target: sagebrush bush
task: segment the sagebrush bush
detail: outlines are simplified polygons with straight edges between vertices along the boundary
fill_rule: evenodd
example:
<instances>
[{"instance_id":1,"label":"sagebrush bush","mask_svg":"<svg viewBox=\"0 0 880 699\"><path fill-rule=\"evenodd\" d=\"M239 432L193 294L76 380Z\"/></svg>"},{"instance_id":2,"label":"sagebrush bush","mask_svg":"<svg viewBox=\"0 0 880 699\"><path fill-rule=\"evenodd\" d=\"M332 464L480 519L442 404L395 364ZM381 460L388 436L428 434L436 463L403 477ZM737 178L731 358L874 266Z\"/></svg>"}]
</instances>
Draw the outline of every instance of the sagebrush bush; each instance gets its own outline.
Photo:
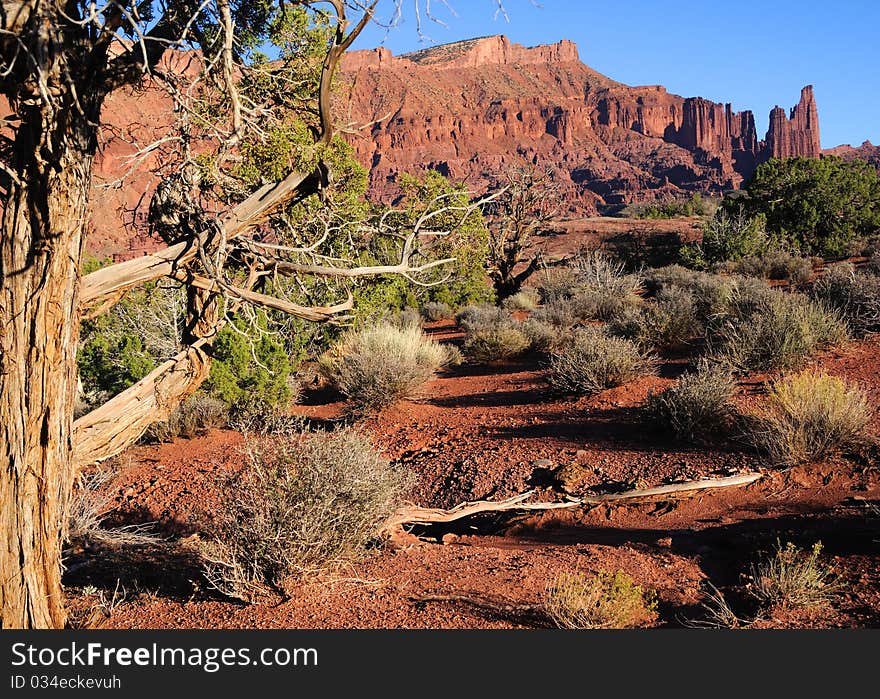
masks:
<instances>
[{"instance_id":1,"label":"sagebrush bush","mask_svg":"<svg viewBox=\"0 0 880 699\"><path fill-rule=\"evenodd\" d=\"M701 441L723 429L729 424L733 411L732 400L735 394L737 383L729 367L702 361L695 372L683 376L671 387L658 394L650 393L646 405L647 413L662 425L670 428L680 438L692 441Z\"/></svg>"},{"instance_id":2,"label":"sagebrush bush","mask_svg":"<svg viewBox=\"0 0 880 699\"><path fill-rule=\"evenodd\" d=\"M601 329L589 327L577 330L550 354L548 381L554 390L560 394L593 395L606 389L622 385L636 378L652 373L655 365L651 357L632 342L622 338L609 336Z\"/></svg>"},{"instance_id":3,"label":"sagebrush bush","mask_svg":"<svg viewBox=\"0 0 880 699\"><path fill-rule=\"evenodd\" d=\"M421 312L423 317L430 322L436 322L453 318L455 314L451 307L447 303L433 302L428 302L422 307Z\"/></svg>"},{"instance_id":4,"label":"sagebrush bush","mask_svg":"<svg viewBox=\"0 0 880 699\"><path fill-rule=\"evenodd\" d=\"M808 370L778 380L771 385L762 410L748 421L748 436L756 447L768 456L774 465L789 466L820 459L842 448L856 444L861 440L872 415L866 395L861 389L847 384L844 380L816 370Z\"/></svg>"},{"instance_id":5,"label":"sagebrush bush","mask_svg":"<svg viewBox=\"0 0 880 699\"><path fill-rule=\"evenodd\" d=\"M513 311L531 311L537 308L541 300L539 292L535 289L527 288L523 288L522 290L504 300L503 306L506 310Z\"/></svg>"},{"instance_id":6,"label":"sagebrush bush","mask_svg":"<svg viewBox=\"0 0 880 699\"><path fill-rule=\"evenodd\" d=\"M564 330L554 325L535 318L529 318L522 323L522 331L528 339L532 350L539 352L546 352L550 350L560 342L564 336Z\"/></svg>"},{"instance_id":7,"label":"sagebrush bush","mask_svg":"<svg viewBox=\"0 0 880 699\"><path fill-rule=\"evenodd\" d=\"M762 603L768 605L782 605L790 607L813 607L825 605L837 597L840 587L836 573L833 567L823 562L821 558L822 546L821 542L817 542L809 551L804 551L790 542L784 546L779 542L773 555L765 558L753 565L751 570L752 584L750 588L753 595Z\"/></svg>"},{"instance_id":8,"label":"sagebrush bush","mask_svg":"<svg viewBox=\"0 0 880 699\"><path fill-rule=\"evenodd\" d=\"M400 400L411 397L444 366L449 356L442 346L429 338L418 328L413 326L399 327L385 323L351 333L320 358L319 364L322 374L335 385L350 402L351 411L357 413L377 411Z\"/></svg>"},{"instance_id":9,"label":"sagebrush bush","mask_svg":"<svg viewBox=\"0 0 880 699\"><path fill-rule=\"evenodd\" d=\"M586 317L590 317L591 313L584 316L577 311L583 309L582 305L577 307L573 302L572 298L557 298L547 302L531 314L530 318L538 322L555 327L562 330L568 329L573 327Z\"/></svg>"},{"instance_id":10,"label":"sagebrush bush","mask_svg":"<svg viewBox=\"0 0 880 699\"><path fill-rule=\"evenodd\" d=\"M569 298L575 293L579 285L579 280L574 270L568 267L551 267L540 272L538 276L538 291L541 302L545 304L554 300Z\"/></svg>"},{"instance_id":11,"label":"sagebrush bush","mask_svg":"<svg viewBox=\"0 0 880 699\"><path fill-rule=\"evenodd\" d=\"M510 319L510 312L492 305L484 304L486 305L474 305L468 306L456 313L455 320L466 333L474 329L506 321Z\"/></svg>"},{"instance_id":12,"label":"sagebrush bush","mask_svg":"<svg viewBox=\"0 0 880 699\"><path fill-rule=\"evenodd\" d=\"M590 577L577 573L561 573L548 589L545 598L545 608L548 615L559 628L574 630L603 629L625 629L648 625L655 620L657 607L656 594L637 585L629 575L620 571L613 574L605 571L601 571Z\"/></svg>"},{"instance_id":13,"label":"sagebrush bush","mask_svg":"<svg viewBox=\"0 0 880 699\"><path fill-rule=\"evenodd\" d=\"M465 354L476 361L486 362L514 358L522 355L530 349L532 344L522 324L512 320L496 323L473 329L467 333L463 348Z\"/></svg>"},{"instance_id":14,"label":"sagebrush bush","mask_svg":"<svg viewBox=\"0 0 880 699\"><path fill-rule=\"evenodd\" d=\"M763 288L755 295L746 294L741 284L731 301L730 314L720 326L714 338L721 353L732 363L741 369L762 371L800 367L809 356L817 350L846 341L848 334L846 325L836 312L800 294L786 294L781 291Z\"/></svg>"},{"instance_id":15,"label":"sagebrush bush","mask_svg":"<svg viewBox=\"0 0 880 699\"><path fill-rule=\"evenodd\" d=\"M658 347L675 346L702 335L704 331L704 326L700 319L696 300L693 294L685 289L673 287L661 290L654 301L646 304L640 308L629 309L617 315L610 325L612 333L636 342L645 347Z\"/></svg>"},{"instance_id":16,"label":"sagebrush bush","mask_svg":"<svg viewBox=\"0 0 880 699\"><path fill-rule=\"evenodd\" d=\"M757 257L747 257L735 265L735 271L741 275L776 280L785 280L793 284L803 284L811 278L813 271L813 264L811 259L802 257L780 250L776 250Z\"/></svg>"},{"instance_id":17,"label":"sagebrush bush","mask_svg":"<svg viewBox=\"0 0 880 699\"><path fill-rule=\"evenodd\" d=\"M354 430L347 429L331 433L320 432L252 442L248 445L249 458L247 466L225 485L223 507L219 509L205 546L206 574L217 590L247 600L267 586L278 589L287 578L322 570L338 562L362 556L381 524L394 511L412 480L406 472L389 464L365 436Z\"/></svg>"},{"instance_id":18,"label":"sagebrush bush","mask_svg":"<svg viewBox=\"0 0 880 699\"><path fill-rule=\"evenodd\" d=\"M880 276L858 272L853 265L847 263L833 267L815 283L813 290L814 298L839 312L846 321L852 331L859 335L863 335L880 331Z\"/></svg>"},{"instance_id":19,"label":"sagebrush bush","mask_svg":"<svg viewBox=\"0 0 880 699\"><path fill-rule=\"evenodd\" d=\"M229 424L230 416L229 406L224 402L200 391L191 396L178 406L167 420L152 425L147 432L147 436L161 442L169 441L177 437L193 438L212 428L223 428Z\"/></svg>"}]
</instances>

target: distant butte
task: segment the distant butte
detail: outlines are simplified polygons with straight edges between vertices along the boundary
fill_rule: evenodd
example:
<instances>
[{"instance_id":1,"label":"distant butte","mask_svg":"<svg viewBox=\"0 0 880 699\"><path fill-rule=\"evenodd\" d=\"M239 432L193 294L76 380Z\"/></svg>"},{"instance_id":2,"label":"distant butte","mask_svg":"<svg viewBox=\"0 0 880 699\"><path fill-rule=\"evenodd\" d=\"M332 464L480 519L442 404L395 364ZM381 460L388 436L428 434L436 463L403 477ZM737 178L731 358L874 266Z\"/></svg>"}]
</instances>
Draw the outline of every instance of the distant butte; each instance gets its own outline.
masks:
<instances>
[{"instance_id":1,"label":"distant butte","mask_svg":"<svg viewBox=\"0 0 880 699\"><path fill-rule=\"evenodd\" d=\"M821 156L818 110L811 85L803 89L799 103L788 115L779 106L772 111L769 132L759 141L752 111L734 112L730 105L669 94L663 86L631 87L618 83L581 63L578 48L571 40L527 49L502 35L447 44L397 57L385 48L349 53L343 62L337 99L346 121L374 125L350 139L360 160L371 170L371 194L382 201L395 198L397 174L435 169L480 191L491 184L505 168L525 161L551 168L566 188L572 214L592 214L607 207L695 192L719 193L739 187L760 163L772 157Z\"/></svg>"}]
</instances>

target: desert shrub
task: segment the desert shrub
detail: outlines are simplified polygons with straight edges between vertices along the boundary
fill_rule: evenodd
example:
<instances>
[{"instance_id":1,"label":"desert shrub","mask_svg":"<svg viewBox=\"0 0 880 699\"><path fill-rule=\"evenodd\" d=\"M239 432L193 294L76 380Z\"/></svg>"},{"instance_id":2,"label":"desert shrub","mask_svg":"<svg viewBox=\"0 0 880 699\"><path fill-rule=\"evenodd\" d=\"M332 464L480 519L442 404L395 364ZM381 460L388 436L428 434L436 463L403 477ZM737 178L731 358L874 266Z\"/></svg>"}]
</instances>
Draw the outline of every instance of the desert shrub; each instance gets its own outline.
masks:
<instances>
[{"instance_id":1,"label":"desert shrub","mask_svg":"<svg viewBox=\"0 0 880 699\"><path fill-rule=\"evenodd\" d=\"M431 322L435 322L453 318L455 314L451 307L447 303L433 302L428 302L421 309L422 316L427 320Z\"/></svg>"},{"instance_id":2,"label":"desert shrub","mask_svg":"<svg viewBox=\"0 0 880 699\"><path fill-rule=\"evenodd\" d=\"M673 386L658 394L650 393L646 406L648 414L662 425L671 428L677 437L691 441L700 441L722 429L727 425L733 412L732 399L736 391L736 382L732 372L728 367L703 361L695 372L683 376Z\"/></svg>"},{"instance_id":3,"label":"desert shrub","mask_svg":"<svg viewBox=\"0 0 880 699\"><path fill-rule=\"evenodd\" d=\"M678 264L675 264L664 267L647 270L642 274L642 282L647 292L654 294L665 288L674 287L688 287L698 278L703 274Z\"/></svg>"},{"instance_id":4,"label":"desert shrub","mask_svg":"<svg viewBox=\"0 0 880 699\"><path fill-rule=\"evenodd\" d=\"M530 349L532 343L524 330L523 324L509 319L502 322L489 324L469 331L466 337L463 348L466 355L477 361L492 361L512 358L522 355Z\"/></svg>"},{"instance_id":5,"label":"desert shrub","mask_svg":"<svg viewBox=\"0 0 880 699\"><path fill-rule=\"evenodd\" d=\"M211 428L223 428L229 424L230 415L229 406L224 402L203 392L199 391L188 398L175 409L167 420L152 425L147 432L147 436L161 442L170 441L177 437L192 438Z\"/></svg>"},{"instance_id":6,"label":"desert shrub","mask_svg":"<svg viewBox=\"0 0 880 699\"><path fill-rule=\"evenodd\" d=\"M670 287L659 292L655 302L648 303L641 307L628 308L618 313L609 325L611 334L631 340L644 347L665 346L675 346L702 335L705 327L700 319L695 296L686 290L678 287Z\"/></svg>"},{"instance_id":7,"label":"desert shrub","mask_svg":"<svg viewBox=\"0 0 880 699\"><path fill-rule=\"evenodd\" d=\"M350 402L350 410L355 413L366 413L379 410L399 400L414 396L422 385L432 378L444 364L448 356L440 344L426 337L418 327L397 328L387 323L350 333L320 358L319 364L322 374L335 385Z\"/></svg>"},{"instance_id":8,"label":"desert shrub","mask_svg":"<svg viewBox=\"0 0 880 699\"><path fill-rule=\"evenodd\" d=\"M840 588L835 570L821 560L822 546L821 542L817 542L809 551L804 551L790 542L784 546L779 542L773 555L760 560L752 566L751 573L752 581L751 592L761 603L769 605L782 605L790 607L813 607L825 605L836 597Z\"/></svg>"},{"instance_id":9,"label":"desert shrub","mask_svg":"<svg viewBox=\"0 0 880 699\"><path fill-rule=\"evenodd\" d=\"M381 523L393 512L412 480L406 473L392 466L377 451L366 437L356 431L348 429L332 433L323 432L250 442L248 465L225 485L223 505L209 533L210 539L206 545L207 575L215 587L226 594L247 599L266 585L278 588L287 577L320 570L337 562L362 556Z\"/></svg>"},{"instance_id":10,"label":"desert shrub","mask_svg":"<svg viewBox=\"0 0 880 699\"><path fill-rule=\"evenodd\" d=\"M522 331L528 339L532 350L539 352L546 352L552 349L561 340L564 331L554 325L535 318L529 318L522 323Z\"/></svg>"},{"instance_id":11,"label":"desert shrub","mask_svg":"<svg viewBox=\"0 0 880 699\"><path fill-rule=\"evenodd\" d=\"M793 284L803 284L811 278L813 270L813 263L811 259L798 256L784 251L775 250L758 257L746 257L734 266L735 271L741 275L776 280L785 280Z\"/></svg>"},{"instance_id":12,"label":"desert shrub","mask_svg":"<svg viewBox=\"0 0 880 699\"><path fill-rule=\"evenodd\" d=\"M132 525L117 527L104 526L108 515L115 507L116 491L109 487L119 473L115 468L104 465L79 474L72 490L68 510L66 543L75 547L83 547L98 544L114 546L156 543L158 539L147 525Z\"/></svg>"},{"instance_id":13,"label":"desert shrub","mask_svg":"<svg viewBox=\"0 0 880 699\"><path fill-rule=\"evenodd\" d=\"M811 354L819 349L842 342L848 337L845 324L836 312L800 294L786 294L777 290L739 285L730 302L730 315L721 323L714 339L722 355L737 367L746 370L765 370L794 368L802 365Z\"/></svg>"},{"instance_id":14,"label":"desert shrub","mask_svg":"<svg viewBox=\"0 0 880 699\"><path fill-rule=\"evenodd\" d=\"M538 284L537 289L542 303L547 303L557 299L571 298L579 287L579 280L574 270L568 267L551 267L540 272L538 276Z\"/></svg>"},{"instance_id":15,"label":"desert shrub","mask_svg":"<svg viewBox=\"0 0 880 699\"><path fill-rule=\"evenodd\" d=\"M513 311L531 311L537 308L541 301L540 296L537 290L529 288L525 288L504 300L503 306L506 310Z\"/></svg>"},{"instance_id":16,"label":"desert shrub","mask_svg":"<svg viewBox=\"0 0 880 699\"><path fill-rule=\"evenodd\" d=\"M546 303L531 314L531 319L561 329L569 329L585 318L577 311L584 311L583 306L576 306L571 298L556 298ZM585 316L590 318L592 310Z\"/></svg>"},{"instance_id":17,"label":"desert shrub","mask_svg":"<svg viewBox=\"0 0 880 699\"><path fill-rule=\"evenodd\" d=\"M817 460L837 450L857 443L862 437L872 415L865 393L858 388L850 386L843 380L815 370L808 370L797 374L779 379L770 386L763 409L749 420L748 435L754 445L776 465L788 466Z\"/></svg>"},{"instance_id":18,"label":"desert shrub","mask_svg":"<svg viewBox=\"0 0 880 699\"><path fill-rule=\"evenodd\" d=\"M758 256L766 252L772 243L771 239L766 232L766 219L760 215L750 217L738 212L732 214L721 208L713 217L704 223L702 241L682 247L681 256L682 261L686 266L698 269L710 269L720 263L731 261L736 262L750 256Z\"/></svg>"},{"instance_id":19,"label":"desert shrub","mask_svg":"<svg viewBox=\"0 0 880 699\"><path fill-rule=\"evenodd\" d=\"M545 599L545 607L548 615L560 629L624 629L650 624L656 617L656 594L637 585L629 575L620 571L613 574L605 571L601 571L594 576L588 577L578 573L561 573L547 591Z\"/></svg>"},{"instance_id":20,"label":"desert shrub","mask_svg":"<svg viewBox=\"0 0 880 699\"><path fill-rule=\"evenodd\" d=\"M464 308L455 316L456 322L466 333L474 329L502 322L510 319L510 312L492 305L484 304L482 305L471 305Z\"/></svg>"},{"instance_id":21,"label":"desert shrub","mask_svg":"<svg viewBox=\"0 0 880 699\"><path fill-rule=\"evenodd\" d=\"M850 264L842 264L831 269L816 282L813 291L814 298L839 312L855 334L862 335L880 331L880 277L872 274L860 273Z\"/></svg>"},{"instance_id":22,"label":"desert shrub","mask_svg":"<svg viewBox=\"0 0 880 699\"><path fill-rule=\"evenodd\" d=\"M595 328L584 328L576 331L551 353L549 367L548 380L552 388L561 394L592 395L606 389L622 385L636 378L652 373L654 368L653 360L634 343L622 338L609 336L602 330Z\"/></svg>"}]
</instances>

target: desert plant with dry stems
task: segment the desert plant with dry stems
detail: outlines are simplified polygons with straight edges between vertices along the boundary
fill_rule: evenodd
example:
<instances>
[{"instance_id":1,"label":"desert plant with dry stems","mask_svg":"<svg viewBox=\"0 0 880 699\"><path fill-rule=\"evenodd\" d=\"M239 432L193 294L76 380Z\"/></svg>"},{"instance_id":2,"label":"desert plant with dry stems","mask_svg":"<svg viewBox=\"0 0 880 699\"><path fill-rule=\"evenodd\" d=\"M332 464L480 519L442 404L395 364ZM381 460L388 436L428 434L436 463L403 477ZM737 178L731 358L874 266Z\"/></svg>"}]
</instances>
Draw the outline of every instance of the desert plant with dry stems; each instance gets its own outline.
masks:
<instances>
[{"instance_id":1,"label":"desert plant with dry stems","mask_svg":"<svg viewBox=\"0 0 880 699\"><path fill-rule=\"evenodd\" d=\"M548 615L560 629L622 629L648 625L656 618L656 594L635 584L632 578L622 571L612 573L601 571L590 577L577 573L561 573L548 589L545 598L545 608Z\"/></svg>"},{"instance_id":2,"label":"desert plant with dry stems","mask_svg":"<svg viewBox=\"0 0 880 699\"><path fill-rule=\"evenodd\" d=\"M770 386L763 408L757 413L746 418L747 436L760 452L766 454L774 465L791 466L820 459L840 449L857 444L863 437L872 415L866 395L859 387L849 385L842 379L817 370L809 370L777 380Z\"/></svg>"},{"instance_id":3,"label":"desert plant with dry stems","mask_svg":"<svg viewBox=\"0 0 880 699\"><path fill-rule=\"evenodd\" d=\"M784 545L778 542L773 554L763 558L753 565L751 571L751 592L763 605L782 605L790 607L814 607L828 604L837 597L840 587L837 575L833 567L823 562L821 555L823 548L821 542L817 542L809 551L802 550L790 542Z\"/></svg>"},{"instance_id":4,"label":"desert plant with dry stems","mask_svg":"<svg viewBox=\"0 0 880 699\"><path fill-rule=\"evenodd\" d=\"M672 386L659 394L651 393L647 399L646 410L651 417L663 426L670 427L677 437L691 441L700 441L728 427L734 411L732 401L738 385L729 367L702 360L695 372L684 375Z\"/></svg>"},{"instance_id":5,"label":"desert plant with dry stems","mask_svg":"<svg viewBox=\"0 0 880 699\"><path fill-rule=\"evenodd\" d=\"M401 497L412 482L409 473L392 465L380 455L368 438L356 430L345 429L335 432L321 432L252 441L247 444L248 464L225 485L223 506L218 512L203 549L207 577L218 590L231 596L247 599L267 588L280 589L286 579L323 570L339 562L361 557L375 536L379 526L400 503Z\"/></svg>"},{"instance_id":6,"label":"desert plant with dry stems","mask_svg":"<svg viewBox=\"0 0 880 699\"><path fill-rule=\"evenodd\" d=\"M548 380L555 392L566 395L593 395L606 389L622 385L636 378L653 373L656 365L652 357L629 340L610 336L600 328L588 327L576 331L551 352L549 365Z\"/></svg>"},{"instance_id":7,"label":"desert plant with dry stems","mask_svg":"<svg viewBox=\"0 0 880 699\"><path fill-rule=\"evenodd\" d=\"M354 415L378 411L400 400L414 397L422 386L434 376L448 361L449 355L440 344L427 337L420 328L410 325L398 327L385 322L350 334L320 358L319 364L322 374L335 385L349 401L349 409Z\"/></svg>"}]
</instances>

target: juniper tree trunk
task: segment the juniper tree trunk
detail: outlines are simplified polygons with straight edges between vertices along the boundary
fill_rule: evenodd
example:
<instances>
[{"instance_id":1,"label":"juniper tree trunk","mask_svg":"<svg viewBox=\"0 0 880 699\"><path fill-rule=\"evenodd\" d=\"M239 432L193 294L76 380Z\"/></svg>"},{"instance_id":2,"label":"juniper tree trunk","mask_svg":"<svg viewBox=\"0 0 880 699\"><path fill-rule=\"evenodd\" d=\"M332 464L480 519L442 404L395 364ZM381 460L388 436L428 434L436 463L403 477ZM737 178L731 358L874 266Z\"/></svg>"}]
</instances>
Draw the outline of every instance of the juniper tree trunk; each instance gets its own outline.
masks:
<instances>
[{"instance_id":1,"label":"juniper tree trunk","mask_svg":"<svg viewBox=\"0 0 880 699\"><path fill-rule=\"evenodd\" d=\"M9 182L3 214L0 247L0 468L0 531L4 532L0 553L0 622L3 628L60 628L66 623L61 586L61 543L65 528L68 499L74 475L71 458L73 416L77 374L76 355L79 329L77 287L92 154L78 144L65 144L50 164L34 156L26 167L17 168L25 177L19 183ZM40 152L31 129L21 128L15 144L25 159Z\"/></svg>"},{"instance_id":2,"label":"juniper tree trunk","mask_svg":"<svg viewBox=\"0 0 880 699\"><path fill-rule=\"evenodd\" d=\"M81 78L96 71L75 49L84 34L77 24L64 29L58 3L21 3L17 15L4 14L3 25L12 20L22 59L4 57L15 79L8 78L3 89L17 118L13 136L4 149L0 185L2 220L0 224L0 533L0 625L4 628L60 628L66 621L61 584L61 549L74 470L71 457L79 320L77 292L80 260L101 96L83 88L89 83Z\"/></svg>"}]
</instances>

